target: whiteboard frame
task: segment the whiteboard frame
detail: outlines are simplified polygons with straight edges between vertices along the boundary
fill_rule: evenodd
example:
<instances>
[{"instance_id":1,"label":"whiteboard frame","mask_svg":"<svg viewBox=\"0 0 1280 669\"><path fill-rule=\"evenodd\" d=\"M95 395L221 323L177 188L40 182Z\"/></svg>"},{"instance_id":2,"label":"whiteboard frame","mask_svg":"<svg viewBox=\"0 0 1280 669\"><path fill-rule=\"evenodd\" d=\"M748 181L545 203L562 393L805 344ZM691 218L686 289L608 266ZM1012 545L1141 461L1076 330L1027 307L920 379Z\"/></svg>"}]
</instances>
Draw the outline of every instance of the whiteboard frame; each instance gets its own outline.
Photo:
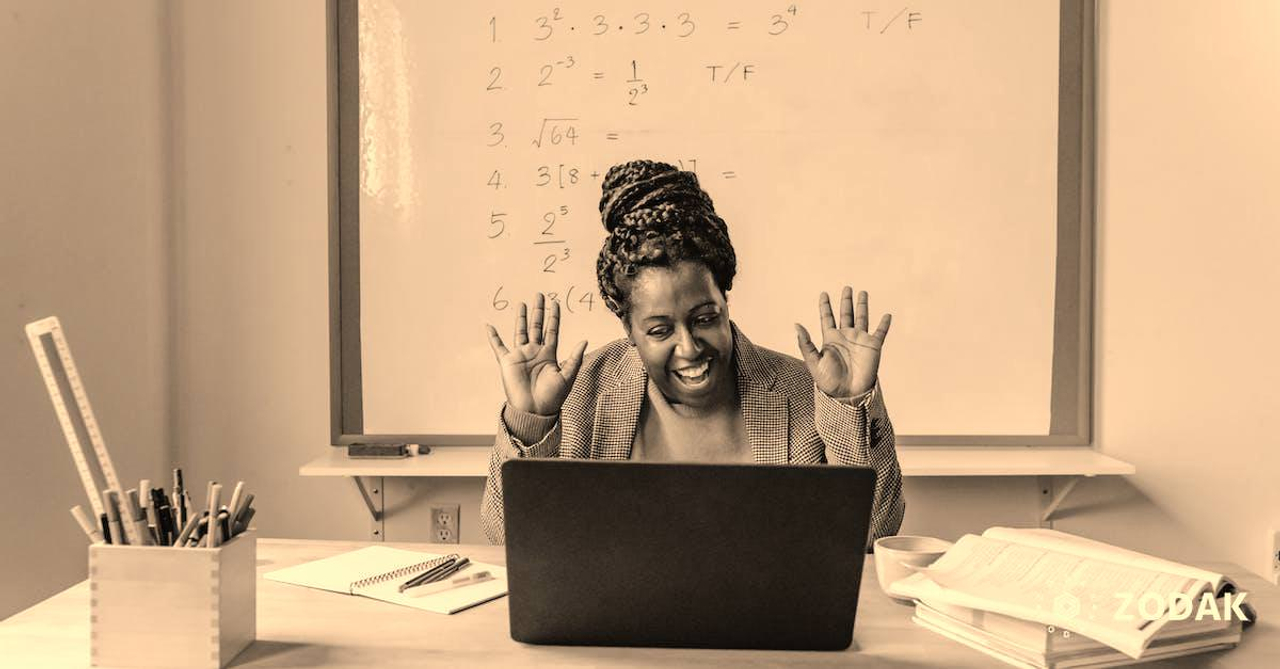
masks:
<instances>
[{"instance_id":1,"label":"whiteboard frame","mask_svg":"<svg viewBox=\"0 0 1280 669\"><path fill-rule=\"evenodd\" d=\"M1057 216L1058 220L1050 422L1048 435L897 435L898 446L1086 446L1092 443L1093 389L1093 306L1096 142L1095 127L1096 51L1096 0L1060 0ZM492 445L495 435L455 434L365 434L363 426L362 361L360 320L358 27L357 20L358 0L327 0L328 215L329 233L330 382L331 443L336 447L357 443L413 443L437 446Z\"/></svg>"}]
</instances>

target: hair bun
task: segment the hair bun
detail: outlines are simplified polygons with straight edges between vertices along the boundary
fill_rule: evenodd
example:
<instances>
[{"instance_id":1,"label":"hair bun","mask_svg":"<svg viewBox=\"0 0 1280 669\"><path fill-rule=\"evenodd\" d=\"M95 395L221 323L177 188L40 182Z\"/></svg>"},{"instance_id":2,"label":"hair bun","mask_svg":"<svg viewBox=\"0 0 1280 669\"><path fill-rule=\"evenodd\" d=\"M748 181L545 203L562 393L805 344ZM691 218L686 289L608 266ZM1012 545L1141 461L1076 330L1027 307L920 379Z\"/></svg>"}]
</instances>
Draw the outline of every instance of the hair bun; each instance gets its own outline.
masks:
<instances>
[{"instance_id":1,"label":"hair bun","mask_svg":"<svg viewBox=\"0 0 1280 669\"><path fill-rule=\"evenodd\" d=\"M637 160L614 166L608 171L602 184L602 195L599 205L601 220L606 230L611 233L620 226L624 225L627 214L642 209L652 208L663 203L679 203L685 208L694 203L713 212L711 198L701 189L695 173L680 170L670 164L648 160Z\"/></svg>"}]
</instances>

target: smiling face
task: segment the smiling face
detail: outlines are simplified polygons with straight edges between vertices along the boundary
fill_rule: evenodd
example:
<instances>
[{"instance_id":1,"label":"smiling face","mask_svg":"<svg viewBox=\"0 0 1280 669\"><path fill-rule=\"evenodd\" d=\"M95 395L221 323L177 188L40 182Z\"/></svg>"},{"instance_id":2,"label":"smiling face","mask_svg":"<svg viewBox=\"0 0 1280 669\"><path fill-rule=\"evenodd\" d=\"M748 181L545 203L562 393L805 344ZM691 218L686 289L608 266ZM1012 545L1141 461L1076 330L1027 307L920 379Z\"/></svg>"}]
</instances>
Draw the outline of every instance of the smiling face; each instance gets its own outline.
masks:
<instances>
[{"instance_id":1,"label":"smiling face","mask_svg":"<svg viewBox=\"0 0 1280 669\"><path fill-rule=\"evenodd\" d=\"M734 389L733 339L726 300L706 266L699 262L683 261L671 268L650 266L641 269L631 283L629 294L630 310L623 323L629 338L634 344L649 376L668 400L697 408L711 406L731 397Z\"/></svg>"}]
</instances>

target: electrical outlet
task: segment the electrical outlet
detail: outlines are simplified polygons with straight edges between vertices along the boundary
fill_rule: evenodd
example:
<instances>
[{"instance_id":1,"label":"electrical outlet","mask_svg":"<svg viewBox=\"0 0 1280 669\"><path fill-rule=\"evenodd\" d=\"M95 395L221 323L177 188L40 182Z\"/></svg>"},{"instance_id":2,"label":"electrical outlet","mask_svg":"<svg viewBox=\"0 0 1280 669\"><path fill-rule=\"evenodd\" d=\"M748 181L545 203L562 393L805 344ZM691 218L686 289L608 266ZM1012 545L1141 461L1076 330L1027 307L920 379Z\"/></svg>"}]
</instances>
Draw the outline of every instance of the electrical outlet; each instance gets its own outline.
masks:
<instances>
[{"instance_id":1,"label":"electrical outlet","mask_svg":"<svg viewBox=\"0 0 1280 669\"><path fill-rule=\"evenodd\" d=\"M460 506L456 504L443 504L430 506L431 526L430 540L435 543L459 543L460 525L459 518Z\"/></svg>"},{"instance_id":2,"label":"electrical outlet","mask_svg":"<svg viewBox=\"0 0 1280 669\"><path fill-rule=\"evenodd\" d=\"M1271 580L1273 584L1280 585L1280 531L1272 530L1270 556L1271 568Z\"/></svg>"}]
</instances>

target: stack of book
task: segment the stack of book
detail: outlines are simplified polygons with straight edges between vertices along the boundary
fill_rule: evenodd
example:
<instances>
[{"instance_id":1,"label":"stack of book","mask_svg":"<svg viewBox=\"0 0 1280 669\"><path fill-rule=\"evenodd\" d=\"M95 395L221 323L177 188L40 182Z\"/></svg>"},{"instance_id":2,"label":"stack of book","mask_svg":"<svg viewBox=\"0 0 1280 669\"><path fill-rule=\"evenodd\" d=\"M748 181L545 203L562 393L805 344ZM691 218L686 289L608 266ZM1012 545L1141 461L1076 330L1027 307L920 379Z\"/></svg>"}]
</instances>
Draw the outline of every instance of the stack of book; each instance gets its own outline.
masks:
<instances>
[{"instance_id":1,"label":"stack of book","mask_svg":"<svg viewBox=\"0 0 1280 669\"><path fill-rule=\"evenodd\" d=\"M1052 530L992 528L980 535L966 535L937 562L890 586L893 593L916 600L915 623L1014 666L1044 668L1114 666L1231 648L1239 642L1245 621L1254 617L1244 597L1225 576Z\"/></svg>"}]
</instances>

